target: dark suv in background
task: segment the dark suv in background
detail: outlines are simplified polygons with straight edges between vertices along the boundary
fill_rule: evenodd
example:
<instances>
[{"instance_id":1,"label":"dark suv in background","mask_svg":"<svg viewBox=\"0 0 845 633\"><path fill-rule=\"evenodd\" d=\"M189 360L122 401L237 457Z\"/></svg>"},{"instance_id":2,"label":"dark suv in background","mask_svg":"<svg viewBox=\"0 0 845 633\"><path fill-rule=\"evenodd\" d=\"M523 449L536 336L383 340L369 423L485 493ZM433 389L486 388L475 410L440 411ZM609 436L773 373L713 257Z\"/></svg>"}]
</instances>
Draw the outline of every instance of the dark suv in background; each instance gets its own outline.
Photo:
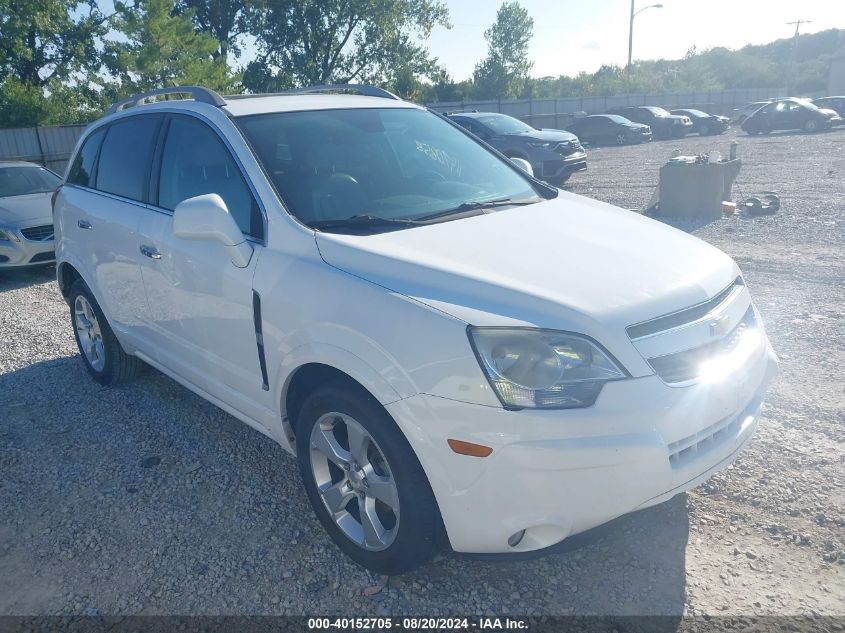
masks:
<instances>
[{"instance_id":1,"label":"dark suv in background","mask_svg":"<svg viewBox=\"0 0 845 633\"><path fill-rule=\"evenodd\" d=\"M563 184L573 173L587 169L586 153L577 136L565 131L550 129L537 129L513 117L504 114L484 112L455 112L445 115L508 157L526 159L531 165L535 176L555 186Z\"/></svg>"},{"instance_id":2,"label":"dark suv in background","mask_svg":"<svg viewBox=\"0 0 845 633\"><path fill-rule=\"evenodd\" d=\"M662 108L654 106L628 106L611 109L611 113L620 115L634 122L645 124L650 127L655 138L680 138L693 131L693 125L689 117L685 115L674 115Z\"/></svg>"},{"instance_id":3,"label":"dark suv in background","mask_svg":"<svg viewBox=\"0 0 845 633\"><path fill-rule=\"evenodd\" d=\"M567 125L567 129L578 136L582 141L592 145L611 144L622 145L645 142L652 140L652 131L648 125L633 122L619 115L606 114L577 117Z\"/></svg>"}]
</instances>

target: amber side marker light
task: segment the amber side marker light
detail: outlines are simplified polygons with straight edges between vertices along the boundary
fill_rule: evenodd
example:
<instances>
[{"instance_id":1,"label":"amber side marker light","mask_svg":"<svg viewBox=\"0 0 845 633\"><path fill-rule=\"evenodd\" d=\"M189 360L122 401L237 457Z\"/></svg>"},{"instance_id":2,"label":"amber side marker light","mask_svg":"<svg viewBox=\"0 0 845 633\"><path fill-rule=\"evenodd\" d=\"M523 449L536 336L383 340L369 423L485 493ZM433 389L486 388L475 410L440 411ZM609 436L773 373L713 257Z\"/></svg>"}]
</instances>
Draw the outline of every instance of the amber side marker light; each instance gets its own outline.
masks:
<instances>
[{"instance_id":1,"label":"amber side marker light","mask_svg":"<svg viewBox=\"0 0 845 633\"><path fill-rule=\"evenodd\" d=\"M491 447L455 439L448 439L447 441L449 445L454 452L459 454L477 457L487 457L494 451Z\"/></svg>"}]
</instances>

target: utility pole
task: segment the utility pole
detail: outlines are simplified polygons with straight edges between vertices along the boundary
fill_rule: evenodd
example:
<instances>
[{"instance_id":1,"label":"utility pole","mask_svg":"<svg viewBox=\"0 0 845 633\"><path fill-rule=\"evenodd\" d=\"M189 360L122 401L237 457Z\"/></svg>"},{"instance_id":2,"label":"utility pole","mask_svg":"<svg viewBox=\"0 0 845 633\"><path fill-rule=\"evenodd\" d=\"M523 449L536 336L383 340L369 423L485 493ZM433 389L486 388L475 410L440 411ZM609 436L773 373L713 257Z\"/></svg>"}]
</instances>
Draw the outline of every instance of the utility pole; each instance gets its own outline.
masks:
<instances>
[{"instance_id":1,"label":"utility pole","mask_svg":"<svg viewBox=\"0 0 845 633\"><path fill-rule=\"evenodd\" d=\"M791 86L794 82L794 68L799 30L802 24L808 24L812 22L812 20L797 19L796 21L785 23L790 26L795 25L795 31L792 46L790 53L787 77L787 96L790 96Z\"/></svg>"}]
</instances>

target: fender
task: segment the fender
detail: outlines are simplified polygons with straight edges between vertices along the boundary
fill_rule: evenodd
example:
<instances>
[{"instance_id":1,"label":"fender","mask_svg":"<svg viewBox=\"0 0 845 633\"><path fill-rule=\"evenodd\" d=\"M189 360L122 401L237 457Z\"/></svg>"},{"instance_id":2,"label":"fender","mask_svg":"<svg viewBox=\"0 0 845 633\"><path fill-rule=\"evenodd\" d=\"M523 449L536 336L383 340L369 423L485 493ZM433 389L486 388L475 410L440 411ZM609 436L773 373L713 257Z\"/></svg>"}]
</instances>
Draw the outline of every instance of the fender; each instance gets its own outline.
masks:
<instances>
[{"instance_id":1,"label":"fender","mask_svg":"<svg viewBox=\"0 0 845 633\"><path fill-rule=\"evenodd\" d=\"M345 349L325 343L311 342L296 347L285 355L276 373L274 395L280 406L282 417L286 417L285 402L290 381L298 367L311 363L321 363L332 367L348 375L362 385L384 406L404 398L379 372L358 356Z\"/></svg>"}]
</instances>

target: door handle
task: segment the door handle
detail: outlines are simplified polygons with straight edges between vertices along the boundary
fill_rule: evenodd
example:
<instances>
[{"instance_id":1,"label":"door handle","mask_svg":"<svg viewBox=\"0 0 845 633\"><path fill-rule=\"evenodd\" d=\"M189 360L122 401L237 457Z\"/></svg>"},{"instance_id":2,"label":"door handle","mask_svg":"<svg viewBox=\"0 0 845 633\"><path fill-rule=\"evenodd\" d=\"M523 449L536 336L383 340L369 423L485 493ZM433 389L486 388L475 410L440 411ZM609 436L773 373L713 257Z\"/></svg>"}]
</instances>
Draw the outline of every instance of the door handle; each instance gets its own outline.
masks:
<instances>
[{"instance_id":1,"label":"door handle","mask_svg":"<svg viewBox=\"0 0 845 633\"><path fill-rule=\"evenodd\" d=\"M90 222L86 220L82 219L80 219L77 223L79 228L81 229L90 230L93 228Z\"/></svg>"},{"instance_id":2,"label":"door handle","mask_svg":"<svg viewBox=\"0 0 845 633\"><path fill-rule=\"evenodd\" d=\"M139 249L142 254L147 257L153 259L157 260L161 259L161 255L159 251L154 247L145 245L141 245Z\"/></svg>"}]
</instances>

